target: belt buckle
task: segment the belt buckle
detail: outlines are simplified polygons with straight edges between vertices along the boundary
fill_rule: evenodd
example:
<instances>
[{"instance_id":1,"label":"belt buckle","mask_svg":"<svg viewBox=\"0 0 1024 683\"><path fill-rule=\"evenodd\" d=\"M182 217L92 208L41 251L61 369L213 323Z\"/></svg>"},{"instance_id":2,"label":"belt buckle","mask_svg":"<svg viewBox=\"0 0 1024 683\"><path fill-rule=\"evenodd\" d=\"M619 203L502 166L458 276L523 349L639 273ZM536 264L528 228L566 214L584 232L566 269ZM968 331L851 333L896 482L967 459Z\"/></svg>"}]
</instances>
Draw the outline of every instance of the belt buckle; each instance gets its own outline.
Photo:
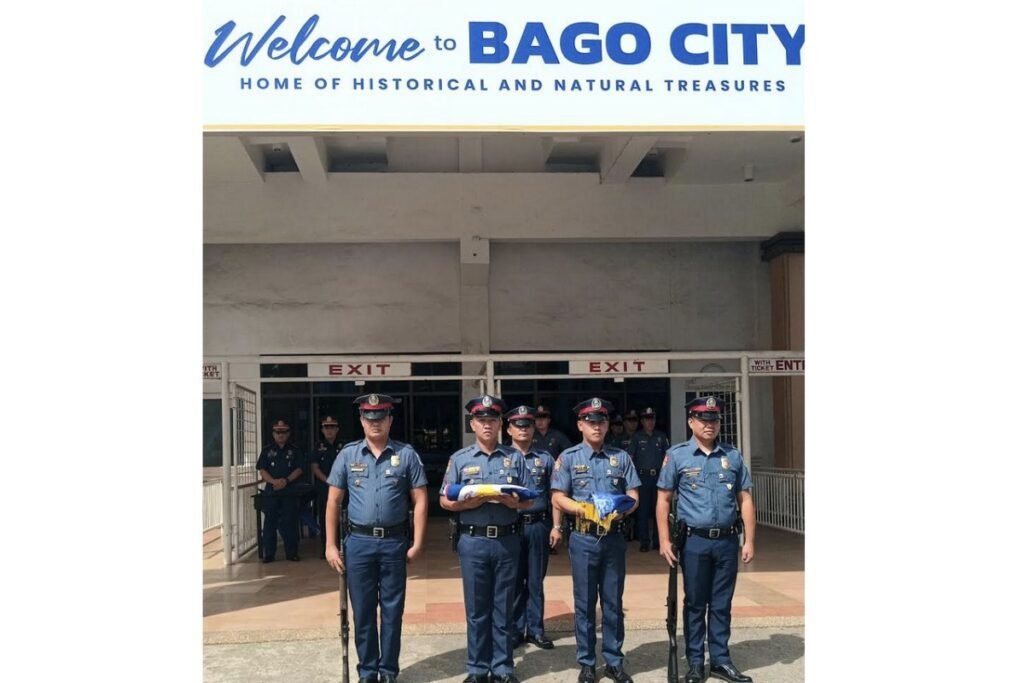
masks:
<instances>
[{"instance_id":1,"label":"belt buckle","mask_svg":"<svg viewBox=\"0 0 1024 683\"><path fill-rule=\"evenodd\" d=\"M534 522L533 515L531 514L526 514L522 515L522 520L524 524L530 524Z\"/></svg>"},{"instance_id":2,"label":"belt buckle","mask_svg":"<svg viewBox=\"0 0 1024 683\"><path fill-rule=\"evenodd\" d=\"M708 538L715 539L719 537L721 533L721 529L717 528L714 528L709 530Z\"/></svg>"},{"instance_id":3,"label":"belt buckle","mask_svg":"<svg viewBox=\"0 0 1024 683\"><path fill-rule=\"evenodd\" d=\"M498 526L486 526L486 537L491 539L498 538Z\"/></svg>"},{"instance_id":4,"label":"belt buckle","mask_svg":"<svg viewBox=\"0 0 1024 683\"><path fill-rule=\"evenodd\" d=\"M383 527L373 527L372 534L374 538L384 538L384 534L385 530Z\"/></svg>"},{"instance_id":5,"label":"belt buckle","mask_svg":"<svg viewBox=\"0 0 1024 683\"><path fill-rule=\"evenodd\" d=\"M604 527L599 524L595 524L596 528L596 534L598 538L606 536L609 532Z\"/></svg>"}]
</instances>

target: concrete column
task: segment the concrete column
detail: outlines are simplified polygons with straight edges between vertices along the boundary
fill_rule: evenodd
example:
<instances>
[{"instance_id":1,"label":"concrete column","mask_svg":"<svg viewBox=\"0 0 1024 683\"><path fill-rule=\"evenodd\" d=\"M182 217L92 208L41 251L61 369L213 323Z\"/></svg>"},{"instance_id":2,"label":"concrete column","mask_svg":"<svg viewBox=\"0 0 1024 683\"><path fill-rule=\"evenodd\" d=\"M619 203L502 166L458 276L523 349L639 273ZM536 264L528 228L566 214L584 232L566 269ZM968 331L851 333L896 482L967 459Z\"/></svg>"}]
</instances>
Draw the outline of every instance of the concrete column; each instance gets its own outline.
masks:
<instances>
[{"instance_id":1,"label":"concrete column","mask_svg":"<svg viewBox=\"0 0 1024 683\"><path fill-rule=\"evenodd\" d=\"M489 283L490 255L489 240L476 237L461 238L460 248L459 315L461 352L468 354L486 354L490 352L490 316ZM465 381L462 386L463 404L481 393L477 382ZM463 363L463 373L483 374L484 368L482 363ZM464 430L463 445L469 445L476 437Z\"/></svg>"},{"instance_id":2,"label":"concrete column","mask_svg":"<svg viewBox=\"0 0 1024 683\"><path fill-rule=\"evenodd\" d=\"M777 350L804 350L804 235L801 231L778 234L762 244L762 259L770 262L772 290L772 349ZM775 467L804 469L804 377L782 377L772 379L775 429Z\"/></svg>"}]
</instances>

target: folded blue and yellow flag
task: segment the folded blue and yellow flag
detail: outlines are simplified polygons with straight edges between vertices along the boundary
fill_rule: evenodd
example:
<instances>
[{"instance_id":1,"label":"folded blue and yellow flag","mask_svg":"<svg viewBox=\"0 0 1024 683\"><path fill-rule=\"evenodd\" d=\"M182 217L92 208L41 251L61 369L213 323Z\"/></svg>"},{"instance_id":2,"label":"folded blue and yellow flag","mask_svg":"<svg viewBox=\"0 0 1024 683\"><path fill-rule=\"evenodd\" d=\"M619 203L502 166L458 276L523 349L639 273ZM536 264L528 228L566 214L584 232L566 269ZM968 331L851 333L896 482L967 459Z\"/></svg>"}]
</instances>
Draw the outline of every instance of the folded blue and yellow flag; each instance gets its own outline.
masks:
<instances>
[{"instance_id":1,"label":"folded blue and yellow flag","mask_svg":"<svg viewBox=\"0 0 1024 683\"><path fill-rule=\"evenodd\" d=\"M635 505L636 501L628 495L598 492L590 495L586 501L580 503L583 518L595 523L608 532L613 522L621 517Z\"/></svg>"},{"instance_id":2,"label":"folded blue and yellow flag","mask_svg":"<svg viewBox=\"0 0 1024 683\"><path fill-rule=\"evenodd\" d=\"M522 500L534 499L538 496L538 492L525 487L509 484L449 484L445 489L445 496L450 501L463 501L475 497L494 497L504 494L510 494L514 493Z\"/></svg>"}]
</instances>

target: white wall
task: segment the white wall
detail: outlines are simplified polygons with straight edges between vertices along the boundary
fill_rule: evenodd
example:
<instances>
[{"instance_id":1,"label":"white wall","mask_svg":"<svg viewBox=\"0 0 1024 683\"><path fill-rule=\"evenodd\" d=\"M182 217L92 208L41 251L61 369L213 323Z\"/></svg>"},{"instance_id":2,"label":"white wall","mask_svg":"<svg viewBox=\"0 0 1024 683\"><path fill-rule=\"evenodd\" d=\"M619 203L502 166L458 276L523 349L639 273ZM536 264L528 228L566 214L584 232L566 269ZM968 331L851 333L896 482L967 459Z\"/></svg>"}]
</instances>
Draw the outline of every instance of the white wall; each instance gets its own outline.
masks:
<instances>
[{"instance_id":1,"label":"white wall","mask_svg":"<svg viewBox=\"0 0 1024 683\"><path fill-rule=\"evenodd\" d=\"M211 355L338 353L459 352L458 243L411 244L297 245L204 245L204 354Z\"/></svg>"},{"instance_id":2,"label":"white wall","mask_svg":"<svg viewBox=\"0 0 1024 683\"><path fill-rule=\"evenodd\" d=\"M491 351L672 350L676 351L766 349L771 347L770 316L770 269L760 259L758 242L602 243L492 243L490 281Z\"/></svg>"}]
</instances>

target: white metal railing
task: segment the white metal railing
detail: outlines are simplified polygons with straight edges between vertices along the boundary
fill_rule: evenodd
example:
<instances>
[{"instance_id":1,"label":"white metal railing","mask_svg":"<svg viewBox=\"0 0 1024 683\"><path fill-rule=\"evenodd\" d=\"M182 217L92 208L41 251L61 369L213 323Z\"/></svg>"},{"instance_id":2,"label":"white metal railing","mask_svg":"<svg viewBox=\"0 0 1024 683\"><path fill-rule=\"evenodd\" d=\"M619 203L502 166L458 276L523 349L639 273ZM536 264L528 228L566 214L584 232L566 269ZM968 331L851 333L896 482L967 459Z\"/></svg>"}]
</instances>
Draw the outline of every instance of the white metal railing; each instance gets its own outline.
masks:
<instances>
[{"instance_id":1,"label":"white metal railing","mask_svg":"<svg viewBox=\"0 0 1024 683\"><path fill-rule=\"evenodd\" d=\"M209 530L221 526L223 522L223 482L220 478L208 480L203 482L203 529L204 533Z\"/></svg>"},{"instance_id":2,"label":"white metal railing","mask_svg":"<svg viewBox=\"0 0 1024 683\"><path fill-rule=\"evenodd\" d=\"M758 525L772 527L802 534L804 533L804 470L773 468L762 468L752 471Z\"/></svg>"}]
</instances>

